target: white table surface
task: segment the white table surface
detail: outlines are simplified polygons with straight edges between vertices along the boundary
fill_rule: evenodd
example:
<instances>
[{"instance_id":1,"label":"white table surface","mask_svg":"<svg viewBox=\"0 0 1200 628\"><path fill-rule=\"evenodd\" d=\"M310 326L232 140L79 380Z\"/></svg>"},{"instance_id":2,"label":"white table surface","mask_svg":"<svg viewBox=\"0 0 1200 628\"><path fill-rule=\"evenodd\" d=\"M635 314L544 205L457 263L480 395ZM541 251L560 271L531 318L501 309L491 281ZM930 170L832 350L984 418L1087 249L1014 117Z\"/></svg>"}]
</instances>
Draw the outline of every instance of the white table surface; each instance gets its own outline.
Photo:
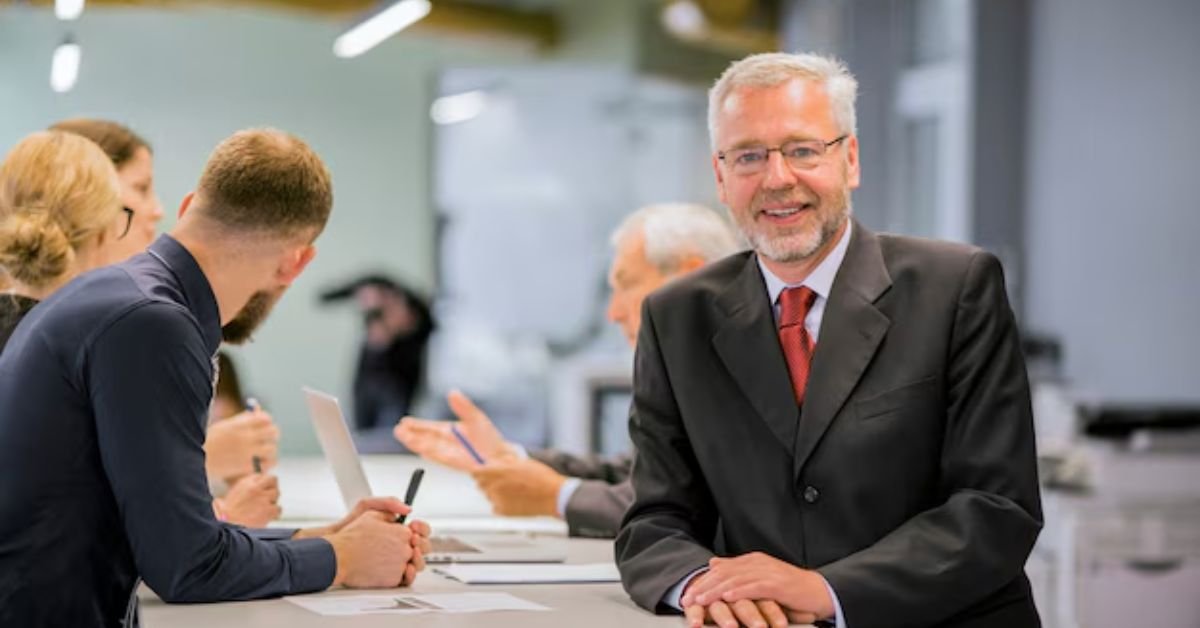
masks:
<instances>
[{"instance_id":1,"label":"white table surface","mask_svg":"<svg viewBox=\"0 0 1200 628\"><path fill-rule=\"evenodd\" d=\"M405 592L422 594L478 591L507 593L549 607L550 611L502 611L470 614L366 615L347 617L325 617L281 599L189 605L167 605L144 585L140 593L142 628L206 628L214 626L255 628L370 627L433 626L448 628L471 626L547 628L654 627L685 625L679 616L656 616L635 606L619 583L554 585L465 585L426 570L411 589L362 590L337 589L309 595L334 596ZM566 536L566 524L554 518L505 518L492 516L488 503L468 475L409 456L363 456L364 469L375 495L403 496L412 470L420 465L427 470L414 506L413 517L429 520L436 534L445 532L510 531ZM282 518L276 525L295 527L337 519L346 511L328 465L323 458L284 458L273 471L280 479ZM613 544L610 540L568 539L568 564L613 561Z\"/></svg>"}]
</instances>

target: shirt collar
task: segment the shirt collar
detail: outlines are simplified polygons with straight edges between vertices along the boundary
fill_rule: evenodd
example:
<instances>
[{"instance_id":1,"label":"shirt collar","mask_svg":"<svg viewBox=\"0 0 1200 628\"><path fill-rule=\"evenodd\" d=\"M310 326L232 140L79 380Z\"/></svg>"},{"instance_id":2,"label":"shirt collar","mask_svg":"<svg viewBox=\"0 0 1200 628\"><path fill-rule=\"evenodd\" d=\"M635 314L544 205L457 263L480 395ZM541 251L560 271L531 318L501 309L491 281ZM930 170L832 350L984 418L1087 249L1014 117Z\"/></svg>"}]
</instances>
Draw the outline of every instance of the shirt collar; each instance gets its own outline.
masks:
<instances>
[{"instance_id":1,"label":"shirt collar","mask_svg":"<svg viewBox=\"0 0 1200 628\"><path fill-rule=\"evenodd\" d=\"M806 286L823 299L828 299L834 280L847 251L853 227L853 220L847 220L847 226L841 237L829 255L801 282L797 284L788 284L771 272L763 262L761 256L755 255L766 284L771 305L776 304L779 296L784 289L793 287Z\"/></svg>"},{"instance_id":2,"label":"shirt collar","mask_svg":"<svg viewBox=\"0 0 1200 628\"><path fill-rule=\"evenodd\" d=\"M199 322L207 347L214 354L222 340L220 312L211 285L197 262L188 249L170 235L163 234L148 248L148 253L163 264L174 276L178 282L185 301L184 305L189 309Z\"/></svg>"}]
</instances>

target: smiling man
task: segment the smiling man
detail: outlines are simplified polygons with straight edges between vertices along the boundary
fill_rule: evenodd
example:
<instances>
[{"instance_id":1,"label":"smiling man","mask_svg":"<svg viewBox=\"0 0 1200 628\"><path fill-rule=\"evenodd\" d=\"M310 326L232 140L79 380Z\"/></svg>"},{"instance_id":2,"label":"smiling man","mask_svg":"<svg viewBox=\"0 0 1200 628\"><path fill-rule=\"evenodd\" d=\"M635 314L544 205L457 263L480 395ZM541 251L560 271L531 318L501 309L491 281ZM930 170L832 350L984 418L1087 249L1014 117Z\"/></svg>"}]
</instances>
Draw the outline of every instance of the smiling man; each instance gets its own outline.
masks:
<instances>
[{"instance_id":1,"label":"smiling man","mask_svg":"<svg viewBox=\"0 0 1200 628\"><path fill-rule=\"evenodd\" d=\"M851 192L861 181L854 107L857 83L840 62L819 55L755 55L731 65L710 91L709 118L717 190L754 251L724 259L668 286L647 298L638 343L630 433L640 457L631 474L636 498L622 525L615 550L624 585L637 604L657 612L684 611L690 624L761 625L816 620L854 628L1038 626L1039 620L1022 568L1041 527L1028 383L1000 266L995 256L971 246L873 233L851 219Z\"/></svg>"}]
</instances>

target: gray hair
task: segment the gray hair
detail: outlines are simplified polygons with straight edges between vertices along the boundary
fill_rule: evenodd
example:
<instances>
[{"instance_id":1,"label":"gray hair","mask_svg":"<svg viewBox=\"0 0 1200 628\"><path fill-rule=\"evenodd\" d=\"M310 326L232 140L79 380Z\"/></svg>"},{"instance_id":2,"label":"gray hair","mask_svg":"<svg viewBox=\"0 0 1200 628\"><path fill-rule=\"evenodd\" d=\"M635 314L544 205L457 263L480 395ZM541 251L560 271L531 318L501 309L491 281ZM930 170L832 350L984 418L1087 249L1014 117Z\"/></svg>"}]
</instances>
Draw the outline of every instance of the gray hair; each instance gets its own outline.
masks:
<instances>
[{"instance_id":1,"label":"gray hair","mask_svg":"<svg viewBox=\"0 0 1200 628\"><path fill-rule=\"evenodd\" d=\"M743 248L737 236L727 221L715 211L702 205L683 203L668 203L645 206L624 219L611 235L611 244L617 248L631 236L639 233L644 237L646 258L663 273L674 271L685 256L696 255L708 263L735 253Z\"/></svg>"},{"instance_id":2,"label":"gray hair","mask_svg":"<svg viewBox=\"0 0 1200 628\"><path fill-rule=\"evenodd\" d=\"M823 85L828 94L835 119L842 133L857 134L855 104L858 86L857 82L844 63L835 57L809 53L794 54L777 52L751 55L733 63L725 70L709 91L708 120L708 130L714 149L718 114L726 99L735 89L744 87L759 88L775 87L794 79L813 81Z\"/></svg>"}]
</instances>

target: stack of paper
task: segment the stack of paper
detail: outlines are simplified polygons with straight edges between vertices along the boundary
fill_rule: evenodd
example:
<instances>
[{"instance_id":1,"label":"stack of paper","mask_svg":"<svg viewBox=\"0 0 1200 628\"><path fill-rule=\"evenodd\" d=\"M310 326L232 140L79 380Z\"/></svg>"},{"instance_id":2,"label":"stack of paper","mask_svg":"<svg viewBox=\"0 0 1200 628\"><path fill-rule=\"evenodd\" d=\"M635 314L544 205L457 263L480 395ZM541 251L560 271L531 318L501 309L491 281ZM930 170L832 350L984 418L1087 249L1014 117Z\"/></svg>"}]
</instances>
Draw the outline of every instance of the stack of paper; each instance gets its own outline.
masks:
<instances>
[{"instance_id":1,"label":"stack of paper","mask_svg":"<svg viewBox=\"0 0 1200 628\"><path fill-rule=\"evenodd\" d=\"M306 596L285 597L287 601L324 616L345 616L369 614L415 614L431 612L454 613L468 613L507 610L546 611L550 608L503 593L457 593L451 594L398 595Z\"/></svg>"},{"instance_id":2,"label":"stack of paper","mask_svg":"<svg viewBox=\"0 0 1200 628\"><path fill-rule=\"evenodd\" d=\"M620 576L614 563L595 563L588 564L455 564L433 568L435 572L447 577L466 584L546 584L619 582Z\"/></svg>"}]
</instances>

